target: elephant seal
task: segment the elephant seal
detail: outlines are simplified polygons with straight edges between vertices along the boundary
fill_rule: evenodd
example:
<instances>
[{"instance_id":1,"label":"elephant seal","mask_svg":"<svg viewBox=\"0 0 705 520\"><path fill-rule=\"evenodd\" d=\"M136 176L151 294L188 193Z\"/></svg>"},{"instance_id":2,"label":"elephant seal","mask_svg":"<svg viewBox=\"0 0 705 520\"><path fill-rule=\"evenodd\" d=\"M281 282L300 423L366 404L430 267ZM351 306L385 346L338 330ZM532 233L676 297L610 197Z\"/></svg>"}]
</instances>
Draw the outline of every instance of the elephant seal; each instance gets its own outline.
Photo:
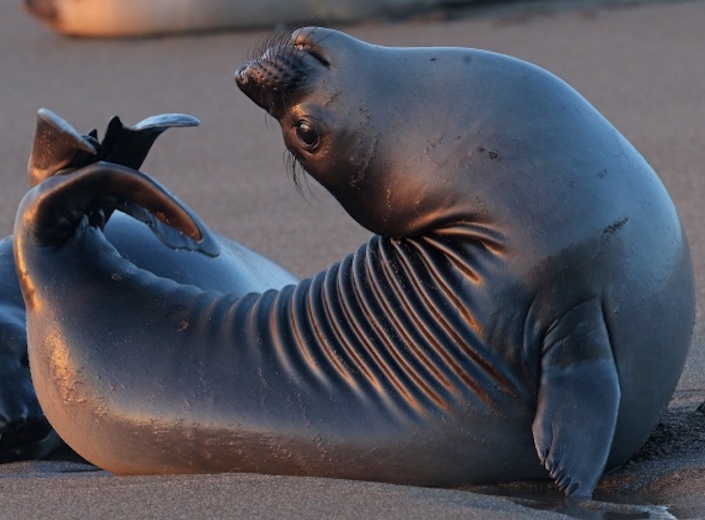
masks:
<instances>
[{"instance_id":1,"label":"elephant seal","mask_svg":"<svg viewBox=\"0 0 705 520\"><path fill-rule=\"evenodd\" d=\"M150 214L133 207L123 209L146 221L147 226L120 211L101 215L105 236L121 255L151 273L208 290L240 294L281 287L298 281L295 277L279 265L240 244L214 233L190 210L191 217L214 246L205 254L184 250L177 235L153 221ZM51 428L40 408L30 377L25 326L25 308L16 274L12 251L12 236L0 241L0 462L71 455L63 451L65 446ZM28 168L30 186L35 186L47 178L102 160L139 169L157 137L167 128L199 124L195 118L179 114L167 114L148 118L133 127L124 126L117 117L112 119L102 141L98 141L96 131L82 135L64 120L46 109L41 109L38 114L34 140Z\"/></svg>"},{"instance_id":2,"label":"elephant seal","mask_svg":"<svg viewBox=\"0 0 705 520\"><path fill-rule=\"evenodd\" d=\"M140 37L161 34L261 27L271 27L314 19L348 23L373 17L406 16L435 8L442 4L462 3L468 0L328 0L324 2L307 0L261 0L257 2L245 2L214 0L181 0L176 4L171 0L92 0L88 2L80 0L23 0L22 4L25 10L41 23L64 35L84 37Z\"/></svg>"},{"instance_id":3,"label":"elephant seal","mask_svg":"<svg viewBox=\"0 0 705 520\"><path fill-rule=\"evenodd\" d=\"M52 426L77 452L96 465L119 474L240 471L324 476L440 486L552 477L570 496L589 497L604 469L622 463L644 442L676 385L686 357L694 316L693 274L686 239L675 208L656 174L628 141L573 89L546 71L510 57L468 48L382 48L321 27L301 30L236 71L237 84L280 122L286 144L306 171L334 195L353 218L375 233L369 242L329 269L294 286L243 296L211 293L149 275L115 253L91 217L101 202L131 200L199 239L180 207L133 170L113 168L108 178L97 164L46 180L28 193L19 207L14 236L16 265L27 310L30 363L39 400Z\"/></svg>"}]
</instances>

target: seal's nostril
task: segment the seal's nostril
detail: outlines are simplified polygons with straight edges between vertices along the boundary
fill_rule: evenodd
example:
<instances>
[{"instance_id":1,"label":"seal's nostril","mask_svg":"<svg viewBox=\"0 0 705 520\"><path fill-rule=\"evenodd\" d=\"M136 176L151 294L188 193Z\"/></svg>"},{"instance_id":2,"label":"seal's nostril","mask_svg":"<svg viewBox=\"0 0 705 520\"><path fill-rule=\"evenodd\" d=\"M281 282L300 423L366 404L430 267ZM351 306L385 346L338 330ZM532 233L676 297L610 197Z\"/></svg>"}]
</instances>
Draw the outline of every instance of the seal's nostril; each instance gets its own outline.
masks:
<instances>
[{"instance_id":1,"label":"seal's nostril","mask_svg":"<svg viewBox=\"0 0 705 520\"><path fill-rule=\"evenodd\" d=\"M235 73L235 81L241 91L249 97L257 104L273 115L287 102L292 100L295 94L305 83L319 65L310 59L313 55L309 52L297 49L293 49L291 45L277 45L264 51L259 58L254 59L240 66ZM319 58L318 63L323 63Z\"/></svg>"},{"instance_id":2,"label":"seal's nostril","mask_svg":"<svg viewBox=\"0 0 705 520\"><path fill-rule=\"evenodd\" d=\"M241 88L246 86L248 82L248 78L246 72L246 66L241 66L236 71L234 79L237 85Z\"/></svg>"}]
</instances>

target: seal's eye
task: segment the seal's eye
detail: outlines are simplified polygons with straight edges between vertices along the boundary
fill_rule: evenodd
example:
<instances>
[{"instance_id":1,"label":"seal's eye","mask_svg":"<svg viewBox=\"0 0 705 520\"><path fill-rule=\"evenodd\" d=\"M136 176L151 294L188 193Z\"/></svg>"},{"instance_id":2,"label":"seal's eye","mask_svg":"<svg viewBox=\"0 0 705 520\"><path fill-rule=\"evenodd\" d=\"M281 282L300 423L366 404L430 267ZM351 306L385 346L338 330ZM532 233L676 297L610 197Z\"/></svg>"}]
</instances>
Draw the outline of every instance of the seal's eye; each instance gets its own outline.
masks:
<instances>
[{"instance_id":1,"label":"seal's eye","mask_svg":"<svg viewBox=\"0 0 705 520\"><path fill-rule=\"evenodd\" d=\"M296 124L296 135L298 140L303 148L308 151L312 151L318 146L320 139L318 133L308 121L301 120Z\"/></svg>"}]
</instances>

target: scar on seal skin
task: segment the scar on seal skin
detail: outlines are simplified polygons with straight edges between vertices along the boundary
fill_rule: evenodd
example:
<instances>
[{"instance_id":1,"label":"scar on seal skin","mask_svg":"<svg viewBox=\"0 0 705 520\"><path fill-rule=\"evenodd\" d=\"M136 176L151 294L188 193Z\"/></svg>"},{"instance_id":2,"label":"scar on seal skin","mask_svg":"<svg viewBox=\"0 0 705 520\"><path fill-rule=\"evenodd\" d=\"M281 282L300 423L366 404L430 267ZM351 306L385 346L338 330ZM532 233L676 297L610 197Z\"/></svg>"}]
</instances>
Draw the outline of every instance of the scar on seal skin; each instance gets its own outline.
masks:
<instances>
[{"instance_id":1,"label":"scar on seal skin","mask_svg":"<svg viewBox=\"0 0 705 520\"><path fill-rule=\"evenodd\" d=\"M101 163L47 179L27 194L19 209L14 236L16 265L27 309L30 364L39 400L52 426L79 454L102 468L121 474L240 471L323 476L442 486L552 477L570 496L589 497L603 471L627 460L644 442L668 402L684 365L694 317L693 275L686 238L673 203L654 171L628 141L571 87L550 73L514 58L471 48L383 48L325 28L304 28L236 72L238 87L279 121L286 146L310 175L331 192L354 219L375 233L370 241L329 269L296 285L244 296L208 292L153 276L117 255L91 217L104 198L132 201L153 214L179 214L179 205L148 179L127 168L111 168L111 182L105 182Z\"/></svg>"}]
</instances>

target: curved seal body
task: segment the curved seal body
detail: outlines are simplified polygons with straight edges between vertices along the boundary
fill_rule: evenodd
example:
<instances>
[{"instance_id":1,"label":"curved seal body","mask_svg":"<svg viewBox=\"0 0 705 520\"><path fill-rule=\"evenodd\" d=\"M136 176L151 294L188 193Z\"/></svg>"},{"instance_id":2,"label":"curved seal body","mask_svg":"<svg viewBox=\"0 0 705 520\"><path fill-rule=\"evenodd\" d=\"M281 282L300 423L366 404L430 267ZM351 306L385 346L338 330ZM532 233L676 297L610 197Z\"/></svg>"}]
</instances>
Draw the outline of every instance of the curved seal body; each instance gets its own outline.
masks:
<instances>
[{"instance_id":1,"label":"curved seal body","mask_svg":"<svg viewBox=\"0 0 705 520\"><path fill-rule=\"evenodd\" d=\"M328 189L354 218L378 235L327 271L294 286L243 297L209 293L150 276L113 252L90 216L102 195L131 198L155 214L179 214L165 197L123 188L147 182L115 170L121 181L97 185L98 170L85 169L43 182L25 197L15 222L15 256L27 310L31 363L39 399L53 427L88 461L118 473L251 471L343 477L442 486L552 476L570 495L589 496L604 468L623 462L644 442L675 387L687 353L694 313L693 276L686 240L674 206L655 173L627 141L575 91L550 73L512 58L470 49L400 49L377 47L326 29L305 29L237 71L238 85L280 121L286 145L309 173Z\"/></svg>"},{"instance_id":2,"label":"curved seal body","mask_svg":"<svg viewBox=\"0 0 705 520\"><path fill-rule=\"evenodd\" d=\"M107 239L122 256L153 274L207 290L243 295L296 283L296 278L277 264L240 244L214 234L194 215L200 228L213 238L214 250L207 255L199 252L173 248L166 245L146 225L120 212L114 212L103 229ZM17 278L12 249L12 236L0 241L0 462L57 456L57 450L66 447L52 431L39 405L31 379L28 361L24 303ZM36 184L55 174L62 168L80 159L80 152L96 153L70 125L46 110L40 110L29 170L30 184ZM114 161L139 166L155 139L166 127L175 124L174 116L156 116L133 128L124 127L114 120L109 127L109 137L102 142L102 153Z\"/></svg>"},{"instance_id":3,"label":"curved seal body","mask_svg":"<svg viewBox=\"0 0 705 520\"><path fill-rule=\"evenodd\" d=\"M280 287L297 282L296 278L277 264L242 245L221 236L217 236L218 256L208 256L194 251L174 250L164 244L143 224L121 213L117 213L112 216L104 230L107 239L122 256L153 274L207 290L243 295ZM25 324L25 308L17 278L12 252L12 236L0 241L0 462L45 458L65 446L52 432L38 403L29 370Z\"/></svg>"}]
</instances>

